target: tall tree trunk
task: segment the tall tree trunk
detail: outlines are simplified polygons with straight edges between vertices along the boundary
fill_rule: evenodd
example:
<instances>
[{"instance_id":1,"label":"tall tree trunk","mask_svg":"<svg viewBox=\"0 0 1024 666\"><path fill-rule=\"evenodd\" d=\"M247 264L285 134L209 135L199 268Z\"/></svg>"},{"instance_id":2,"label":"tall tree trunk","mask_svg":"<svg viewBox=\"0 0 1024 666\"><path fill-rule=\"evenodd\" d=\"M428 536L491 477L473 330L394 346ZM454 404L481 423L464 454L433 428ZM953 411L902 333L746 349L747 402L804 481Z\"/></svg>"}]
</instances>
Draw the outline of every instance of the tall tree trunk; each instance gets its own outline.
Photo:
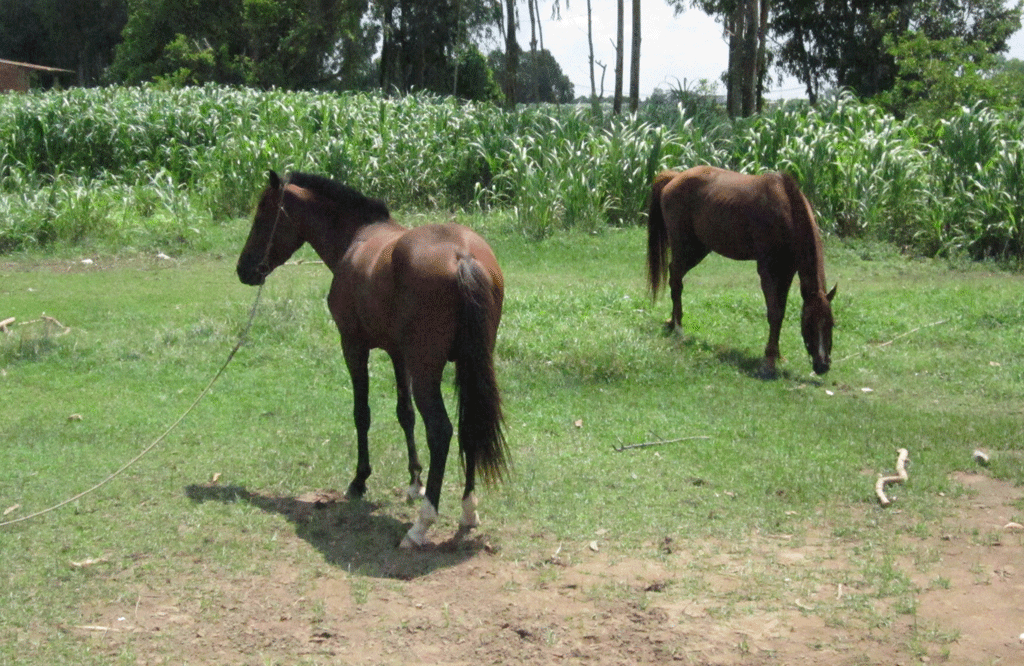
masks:
<instances>
[{"instance_id":1,"label":"tall tree trunk","mask_svg":"<svg viewBox=\"0 0 1024 666\"><path fill-rule=\"evenodd\" d=\"M459 71L460 67L461 51L461 37L454 44L453 62L454 66L453 85L453 90L452 95L458 98ZM462 4L461 0L455 0L455 8L457 27L457 34L460 36L464 34L462 27Z\"/></svg>"},{"instance_id":2,"label":"tall tree trunk","mask_svg":"<svg viewBox=\"0 0 1024 666\"><path fill-rule=\"evenodd\" d=\"M641 0L633 0L632 7L632 34L631 55L630 88L630 110L635 113L638 109L639 105L640 69L641 23Z\"/></svg>"},{"instance_id":3,"label":"tall tree trunk","mask_svg":"<svg viewBox=\"0 0 1024 666\"><path fill-rule=\"evenodd\" d=\"M757 67L758 25L760 14L758 10L759 0L745 0L742 46L742 64L741 113L745 117L753 115L756 109L755 95L756 89Z\"/></svg>"},{"instance_id":4,"label":"tall tree trunk","mask_svg":"<svg viewBox=\"0 0 1024 666\"><path fill-rule=\"evenodd\" d=\"M729 35L729 61L727 79L727 107L730 117L745 117L753 114L759 107L759 99L760 81L764 74L761 64L764 56L759 47L763 47L762 18L766 17L768 9L766 0L764 7L760 4L763 0L743 0L735 5L734 11L727 17L726 29Z\"/></svg>"},{"instance_id":5,"label":"tall tree trunk","mask_svg":"<svg viewBox=\"0 0 1024 666\"><path fill-rule=\"evenodd\" d=\"M598 110L598 99L595 78L595 61L593 41L592 22L592 11L591 0L587 0L587 32L589 52L589 65L591 89L591 101L592 107L595 112ZM603 93L603 84L602 86L602 95Z\"/></svg>"},{"instance_id":6,"label":"tall tree trunk","mask_svg":"<svg viewBox=\"0 0 1024 666\"><path fill-rule=\"evenodd\" d=\"M530 81L530 92L529 99L535 102L540 100L540 89L539 72L537 66L538 61L537 50L537 25L539 16L535 10L535 0L527 0L531 30L530 50L532 63Z\"/></svg>"},{"instance_id":7,"label":"tall tree trunk","mask_svg":"<svg viewBox=\"0 0 1024 666\"><path fill-rule=\"evenodd\" d=\"M527 0L529 15L531 30L530 51L535 54L537 50L537 17L535 13L535 0Z\"/></svg>"},{"instance_id":8,"label":"tall tree trunk","mask_svg":"<svg viewBox=\"0 0 1024 666\"><path fill-rule=\"evenodd\" d=\"M726 29L729 36L729 51L726 90L727 100L726 104L728 115L732 118L739 117L741 113L742 43L742 34L744 11L744 4L738 3L735 9L726 19Z\"/></svg>"},{"instance_id":9,"label":"tall tree trunk","mask_svg":"<svg viewBox=\"0 0 1024 666\"><path fill-rule=\"evenodd\" d=\"M389 94L390 90L397 82L397 65L398 59L397 55L396 32L393 15L394 5L391 1L382 4L382 17L381 15L383 37L380 64L379 81L380 87L384 94Z\"/></svg>"},{"instance_id":10,"label":"tall tree trunk","mask_svg":"<svg viewBox=\"0 0 1024 666\"><path fill-rule=\"evenodd\" d=\"M515 0L506 0L506 77L504 89L506 100L506 107L513 110L516 105L516 81L518 73L519 55L519 47L516 41Z\"/></svg>"},{"instance_id":11,"label":"tall tree trunk","mask_svg":"<svg viewBox=\"0 0 1024 666\"><path fill-rule=\"evenodd\" d=\"M535 12L538 19L537 23L539 42L539 47L542 52L544 50L543 35L543 30L542 23L540 19L539 0L533 0L535 7Z\"/></svg>"},{"instance_id":12,"label":"tall tree trunk","mask_svg":"<svg viewBox=\"0 0 1024 666\"><path fill-rule=\"evenodd\" d=\"M816 77L813 75L810 63L810 57L806 49L806 44L802 24L797 24L795 38L799 46L799 51L802 73L802 80L805 84L809 102L811 106L816 106L818 98L818 89Z\"/></svg>"},{"instance_id":13,"label":"tall tree trunk","mask_svg":"<svg viewBox=\"0 0 1024 666\"><path fill-rule=\"evenodd\" d=\"M617 0L617 28L615 48L616 52L615 77L615 82L613 104L613 114L618 115L621 113L622 103L624 56L624 0Z\"/></svg>"},{"instance_id":14,"label":"tall tree trunk","mask_svg":"<svg viewBox=\"0 0 1024 666\"><path fill-rule=\"evenodd\" d=\"M766 43L768 27L770 0L760 0L760 15L758 37L756 68L756 110L759 115L763 111L764 89L764 84L767 73L767 59Z\"/></svg>"}]
</instances>

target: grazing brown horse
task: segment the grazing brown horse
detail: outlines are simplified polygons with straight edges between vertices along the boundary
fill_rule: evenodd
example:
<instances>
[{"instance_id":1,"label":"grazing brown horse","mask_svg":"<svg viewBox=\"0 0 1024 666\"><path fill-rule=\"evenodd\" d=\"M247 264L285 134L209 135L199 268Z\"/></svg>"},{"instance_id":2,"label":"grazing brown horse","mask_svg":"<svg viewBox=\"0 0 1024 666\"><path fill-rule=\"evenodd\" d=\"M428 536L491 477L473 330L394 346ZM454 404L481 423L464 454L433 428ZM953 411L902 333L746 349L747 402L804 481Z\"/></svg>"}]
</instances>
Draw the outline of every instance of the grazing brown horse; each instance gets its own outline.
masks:
<instances>
[{"instance_id":1,"label":"grazing brown horse","mask_svg":"<svg viewBox=\"0 0 1024 666\"><path fill-rule=\"evenodd\" d=\"M499 481L507 467L500 398L493 365L493 351L503 303L503 276L488 243L470 229L456 224L430 225L407 229L394 221L384 203L327 178L294 172L285 183L272 171L260 200L251 231L237 264L237 273L243 284L258 285L307 241L334 275L327 302L341 336L342 350L352 380L358 451L357 472L347 491L350 497L362 497L371 471L367 436L371 418L368 403L368 357L371 349L380 348L390 354L397 386L397 417L405 435L409 458L410 499L424 497L418 517L400 544L407 549L425 544L427 531L436 518L453 428L441 394L442 373L448 361L455 362L455 384L458 397L458 445L466 473L460 525L468 529L479 524L474 493L475 473L479 469L485 481ZM430 458L425 494L415 445L413 401L424 421Z\"/></svg>"},{"instance_id":2,"label":"grazing brown horse","mask_svg":"<svg viewBox=\"0 0 1024 666\"><path fill-rule=\"evenodd\" d=\"M673 307L667 326L676 331L681 330L681 295L684 275L712 251L734 260L755 260L766 304L769 327L763 370L766 375L773 376L780 355L779 340L788 294L794 275L799 274L803 303L801 332L815 372L820 375L829 371L834 321L830 305L837 288L826 293L821 236L809 204L791 175L775 173L753 176L701 165L682 172L664 171L653 182L648 221L648 270L649 284L655 299L667 273ZM671 263L667 263L669 247L671 251Z\"/></svg>"}]
</instances>

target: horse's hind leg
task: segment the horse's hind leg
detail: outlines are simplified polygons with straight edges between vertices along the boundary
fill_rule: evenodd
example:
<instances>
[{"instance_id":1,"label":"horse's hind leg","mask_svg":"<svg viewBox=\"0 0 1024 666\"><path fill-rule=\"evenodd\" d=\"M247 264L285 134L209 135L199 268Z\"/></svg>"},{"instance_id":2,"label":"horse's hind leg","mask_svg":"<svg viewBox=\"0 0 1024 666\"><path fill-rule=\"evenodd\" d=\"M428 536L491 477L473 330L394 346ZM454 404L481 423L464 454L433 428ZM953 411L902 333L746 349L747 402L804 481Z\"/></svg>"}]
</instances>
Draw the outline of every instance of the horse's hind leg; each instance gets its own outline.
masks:
<instances>
[{"instance_id":1,"label":"horse's hind leg","mask_svg":"<svg viewBox=\"0 0 1024 666\"><path fill-rule=\"evenodd\" d=\"M415 416L411 394L411 382L403 362L400 358L393 356L392 361L396 380L397 394L396 416L403 430L407 444L410 479L407 495L408 499L413 500L420 499L424 493L424 488L421 478L422 467L419 460L414 438Z\"/></svg>"},{"instance_id":2,"label":"horse's hind leg","mask_svg":"<svg viewBox=\"0 0 1024 666\"><path fill-rule=\"evenodd\" d=\"M368 447L368 432L371 421L371 416L368 400L369 379L367 366L369 354L368 350L361 348L344 348L344 355L351 379L353 391L354 417L357 433L357 468L355 477L348 487L347 495L352 498L360 498L366 493L366 481L372 471L369 460Z\"/></svg>"},{"instance_id":3,"label":"horse's hind leg","mask_svg":"<svg viewBox=\"0 0 1024 666\"><path fill-rule=\"evenodd\" d=\"M681 299L683 288L683 280L686 274L706 257L709 251L701 244L694 239L688 242L676 244L673 250L669 271L669 284L672 307L671 317L665 324L668 331L678 333L682 332L682 310Z\"/></svg>"},{"instance_id":4,"label":"horse's hind leg","mask_svg":"<svg viewBox=\"0 0 1024 666\"><path fill-rule=\"evenodd\" d=\"M460 521L460 529L466 530L476 527L480 524L479 516L477 510L477 500L474 493L475 481L476 453L471 450L463 451L465 467L465 483L462 501L462 508L463 512Z\"/></svg>"},{"instance_id":5,"label":"horse's hind leg","mask_svg":"<svg viewBox=\"0 0 1024 666\"><path fill-rule=\"evenodd\" d=\"M438 517L439 502L453 429L444 404L440 388L441 372L428 374L428 379L413 377L413 397L424 422L430 455L429 468L424 500L416 520L400 544L402 548L411 548L423 545L426 541L426 533Z\"/></svg>"}]
</instances>

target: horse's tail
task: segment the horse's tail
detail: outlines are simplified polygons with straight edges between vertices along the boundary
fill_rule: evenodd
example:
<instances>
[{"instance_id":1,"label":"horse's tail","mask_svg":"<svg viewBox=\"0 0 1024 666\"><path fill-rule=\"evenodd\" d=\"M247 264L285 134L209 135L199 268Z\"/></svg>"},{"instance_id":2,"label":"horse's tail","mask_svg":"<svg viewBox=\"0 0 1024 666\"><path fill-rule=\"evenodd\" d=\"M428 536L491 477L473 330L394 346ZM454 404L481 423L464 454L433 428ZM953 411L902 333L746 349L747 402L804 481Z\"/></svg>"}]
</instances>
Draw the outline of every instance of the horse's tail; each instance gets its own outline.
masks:
<instances>
[{"instance_id":1,"label":"horse's tail","mask_svg":"<svg viewBox=\"0 0 1024 666\"><path fill-rule=\"evenodd\" d=\"M659 291L665 280L668 268L667 256L668 250L668 236L661 204L661 194L664 187L676 174L670 171L662 171L654 180L649 201L648 218L648 247L647 252L648 282L652 295L652 299L656 299Z\"/></svg>"},{"instance_id":2,"label":"horse's tail","mask_svg":"<svg viewBox=\"0 0 1024 666\"><path fill-rule=\"evenodd\" d=\"M493 356L494 338L500 316L501 301L492 279L477 260L468 257L459 260L457 271L457 280L462 302L455 342L455 383L458 400L458 434L460 453L465 464L472 464L486 482L500 481L508 468L506 443L502 429L503 419L500 396L494 369Z\"/></svg>"}]
</instances>

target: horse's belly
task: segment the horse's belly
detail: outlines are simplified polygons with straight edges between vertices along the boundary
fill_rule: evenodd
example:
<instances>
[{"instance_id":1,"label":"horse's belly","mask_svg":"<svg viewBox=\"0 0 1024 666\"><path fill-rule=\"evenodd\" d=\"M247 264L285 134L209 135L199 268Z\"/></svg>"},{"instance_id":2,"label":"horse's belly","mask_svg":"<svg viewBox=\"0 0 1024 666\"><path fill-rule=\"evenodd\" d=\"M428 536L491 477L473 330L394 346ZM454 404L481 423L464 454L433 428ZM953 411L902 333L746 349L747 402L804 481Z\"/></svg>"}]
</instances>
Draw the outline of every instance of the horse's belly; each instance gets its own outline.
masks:
<instances>
[{"instance_id":1,"label":"horse's belly","mask_svg":"<svg viewBox=\"0 0 1024 666\"><path fill-rule=\"evenodd\" d=\"M738 229L718 228L720 229L698 231L697 237L706 248L716 253L733 260L752 260L756 259L755 245L749 235Z\"/></svg>"}]
</instances>

